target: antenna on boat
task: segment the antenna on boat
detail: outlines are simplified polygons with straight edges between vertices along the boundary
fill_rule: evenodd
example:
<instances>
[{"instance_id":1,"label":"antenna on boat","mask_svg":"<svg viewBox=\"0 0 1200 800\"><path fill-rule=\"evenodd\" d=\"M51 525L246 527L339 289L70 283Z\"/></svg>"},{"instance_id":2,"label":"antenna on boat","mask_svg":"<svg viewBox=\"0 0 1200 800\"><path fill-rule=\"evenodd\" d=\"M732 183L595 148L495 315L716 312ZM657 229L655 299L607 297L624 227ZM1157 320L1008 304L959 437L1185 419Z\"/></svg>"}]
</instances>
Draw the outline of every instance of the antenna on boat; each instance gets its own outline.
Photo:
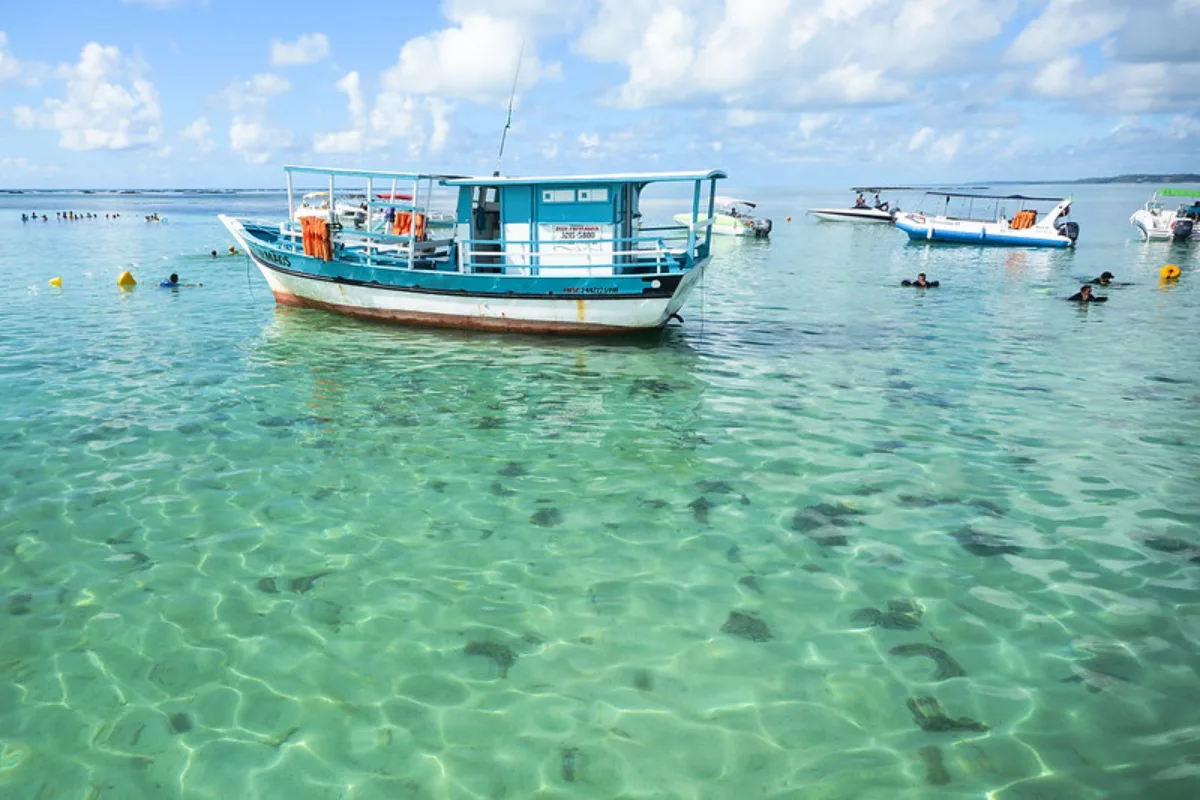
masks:
<instances>
[{"instance_id":1,"label":"antenna on boat","mask_svg":"<svg viewBox=\"0 0 1200 800\"><path fill-rule=\"evenodd\" d=\"M502 134L498 155L497 166L493 176L500 176L500 169L507 132L511 125L513 105L525 43L525 40L523 36L521 43L512 86L508 103L506 121Z\"/></svg>"}]
</instances>

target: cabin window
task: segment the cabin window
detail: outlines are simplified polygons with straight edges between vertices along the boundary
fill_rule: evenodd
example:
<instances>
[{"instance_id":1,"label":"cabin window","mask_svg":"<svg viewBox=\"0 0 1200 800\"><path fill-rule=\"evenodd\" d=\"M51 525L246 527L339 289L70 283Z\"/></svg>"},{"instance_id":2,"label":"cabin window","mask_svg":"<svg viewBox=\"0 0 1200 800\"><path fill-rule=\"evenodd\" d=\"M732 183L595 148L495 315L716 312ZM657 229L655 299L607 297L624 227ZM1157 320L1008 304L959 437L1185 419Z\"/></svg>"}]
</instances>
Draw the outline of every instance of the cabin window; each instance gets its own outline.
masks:
<instances>
[{"instance_id":1,"label":"cabin window","mask_svg":"<svg viewBox=\"0 0 1200 800\"><path fill-rule=\"evenodd\" d=\"M608 192L607 188L592 188L588 189L580 189L578 193L578 198L579 202L608 202Z\"/></svg>"},{"instance_id":2,"label":"cabin window","mask_svg":"<svg viewBox=\"0 0 1200 800\"><path fill-rule=\"evenodd\" d=\"M557 189L555 190L543 190L542 195L542 199L543 203L574 203L576 199L575 189Z\"/></svg>"}]
</instances>

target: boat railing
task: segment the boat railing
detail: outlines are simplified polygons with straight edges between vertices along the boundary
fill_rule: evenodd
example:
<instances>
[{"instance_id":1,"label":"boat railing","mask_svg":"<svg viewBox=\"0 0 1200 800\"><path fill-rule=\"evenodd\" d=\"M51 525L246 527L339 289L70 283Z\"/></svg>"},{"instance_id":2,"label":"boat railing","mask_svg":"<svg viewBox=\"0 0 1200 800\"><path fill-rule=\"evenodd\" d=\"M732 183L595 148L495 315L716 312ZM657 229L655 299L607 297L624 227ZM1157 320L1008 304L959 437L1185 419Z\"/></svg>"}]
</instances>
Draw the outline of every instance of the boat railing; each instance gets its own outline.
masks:
<instances>
[{"instance_id":1,"label":"boat railing","mask_svg":"<svg viewBox=\"0 0 1200 800\"><path fill-rule=\"evenodd\" d=\"M675 230L680 229L685 232L692 230L699 232L711 227L715 224L715 215L722 212L718 210L714 212L714 216L697 218L694 224L690 223L674 226L670 226L652 229L644 228L641 230Z\"/></svg>"},{"instance_id":2,"label":"boat railing","mask_svg":"<svg viewBox=\"0 0 1200 800\"><path fill-rule=\"evenodd\" d=\"M441 268L466 273L542 275L583 270L611 270L611 274L661 274L683 271L696 261L708 257L709 245L705 237L696 236L686 225L640 227L638 236L576 240L516 239L459 239L454 236L414 239L410 234L391 234L376 230L339 226L335 236L335 253L355 253L370 266L390 269L429 268L431 260L442 264ZM302 252L302 232L299 223L282 222L279 226L278 246L293 252ZM410 264L395 263L406 259Z\"/></svg>"},{"instance_id":3,"label":"boat railing","mask_svg":"<svg viewBox=\"0 0 1200 800\"><path fill-rule=\"evenodd\" d=\"M707 245L699 241L689 254L685 235L680 246L672 246L671 237L657 236L639 236L618 238L557 241L503 239L467 239L458 241L458 268L465 273L498 273L548 276L557 272L608 269L615 275L630 274L662 274L682 271L707 254Z\"/></svg>"}]
</instances>

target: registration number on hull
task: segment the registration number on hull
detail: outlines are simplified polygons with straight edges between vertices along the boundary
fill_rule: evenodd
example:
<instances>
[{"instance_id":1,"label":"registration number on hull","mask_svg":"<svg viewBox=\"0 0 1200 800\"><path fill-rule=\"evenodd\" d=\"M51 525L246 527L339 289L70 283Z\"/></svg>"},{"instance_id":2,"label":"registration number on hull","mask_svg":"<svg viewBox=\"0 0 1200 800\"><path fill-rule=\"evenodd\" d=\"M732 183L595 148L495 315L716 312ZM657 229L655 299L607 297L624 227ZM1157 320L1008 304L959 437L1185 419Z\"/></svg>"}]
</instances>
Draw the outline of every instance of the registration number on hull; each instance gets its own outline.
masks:
<instances>
[{"instance_id":1,"label":"registration number on hull","mask_svg":"<svg viewBox=\"0 0 1200 800\"><path fill-rule=\"evenodd\" d=\"M250 249L253 255L259 260L285 268L291 268L290 259L285 255L266 250L258 246L251 245Z\"/></svg>"}]
</instances>

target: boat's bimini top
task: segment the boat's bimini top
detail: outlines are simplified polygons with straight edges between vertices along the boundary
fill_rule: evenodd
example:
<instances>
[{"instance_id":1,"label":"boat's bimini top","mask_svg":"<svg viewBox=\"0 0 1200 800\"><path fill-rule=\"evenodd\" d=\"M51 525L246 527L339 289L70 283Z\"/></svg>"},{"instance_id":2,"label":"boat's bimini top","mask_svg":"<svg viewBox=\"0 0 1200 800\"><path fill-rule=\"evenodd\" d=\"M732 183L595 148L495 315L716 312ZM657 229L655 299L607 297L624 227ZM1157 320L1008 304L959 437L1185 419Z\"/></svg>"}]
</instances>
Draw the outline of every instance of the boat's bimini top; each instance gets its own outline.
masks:
<instances>
[{"instance_id":1,"label":"boat's bimini top","mask_svg":"<svg viewBox=\"0 0 1200 800\"><path fill-rule=\"evenodd\" d=\"M975 199L998 200L1017 200L1039 202L1052 202L1057 203L1067 198L1061 197L1042 197L1026 196L1017 194L1009 195L997 195L964 193L937 191L926 191L926 196L971 198Z\"/></svg>"},{"instance_id":2,"label":"boat's bimini top","mask_svg":"<svg viewBox=\"0 0 1200 800\"><path fill-rule=\"evenodd\" d=\"M284 167L285 172L297 174L316 174L326 176L370 178L380 178L401 181L415 181L431 179L436 180L443 180L461 177L456 175L431 173L394 172L383 171L286 165Z\"/></svg>"},{"instance_id":3,"label":"boat's bimini top","mask_svg":"<svg viewBox=\"0 0 1200 800\"><path fill-rule=\"evenodd\" d=\"M455 186L535 185L592 183L630 184L657 182L680 181L695 181L717 179L724 179L728 176L720 170L696 171L591 175L526 177L514 176L446 177L443 181L446 185Z\"/></svg>"},{"instance_id":4,"label":"boat's bimini top","mask_svg":"<svg viewBox=\"0 0 1200 800\"><path fill-rule=\"evenodd\" d=\"M723 207L729 207L737 205L745 205L751 208L756 208L757 204L752 201L725 196L716 196L714 199L715 205Z\"/></svg>"}]
</instances>

